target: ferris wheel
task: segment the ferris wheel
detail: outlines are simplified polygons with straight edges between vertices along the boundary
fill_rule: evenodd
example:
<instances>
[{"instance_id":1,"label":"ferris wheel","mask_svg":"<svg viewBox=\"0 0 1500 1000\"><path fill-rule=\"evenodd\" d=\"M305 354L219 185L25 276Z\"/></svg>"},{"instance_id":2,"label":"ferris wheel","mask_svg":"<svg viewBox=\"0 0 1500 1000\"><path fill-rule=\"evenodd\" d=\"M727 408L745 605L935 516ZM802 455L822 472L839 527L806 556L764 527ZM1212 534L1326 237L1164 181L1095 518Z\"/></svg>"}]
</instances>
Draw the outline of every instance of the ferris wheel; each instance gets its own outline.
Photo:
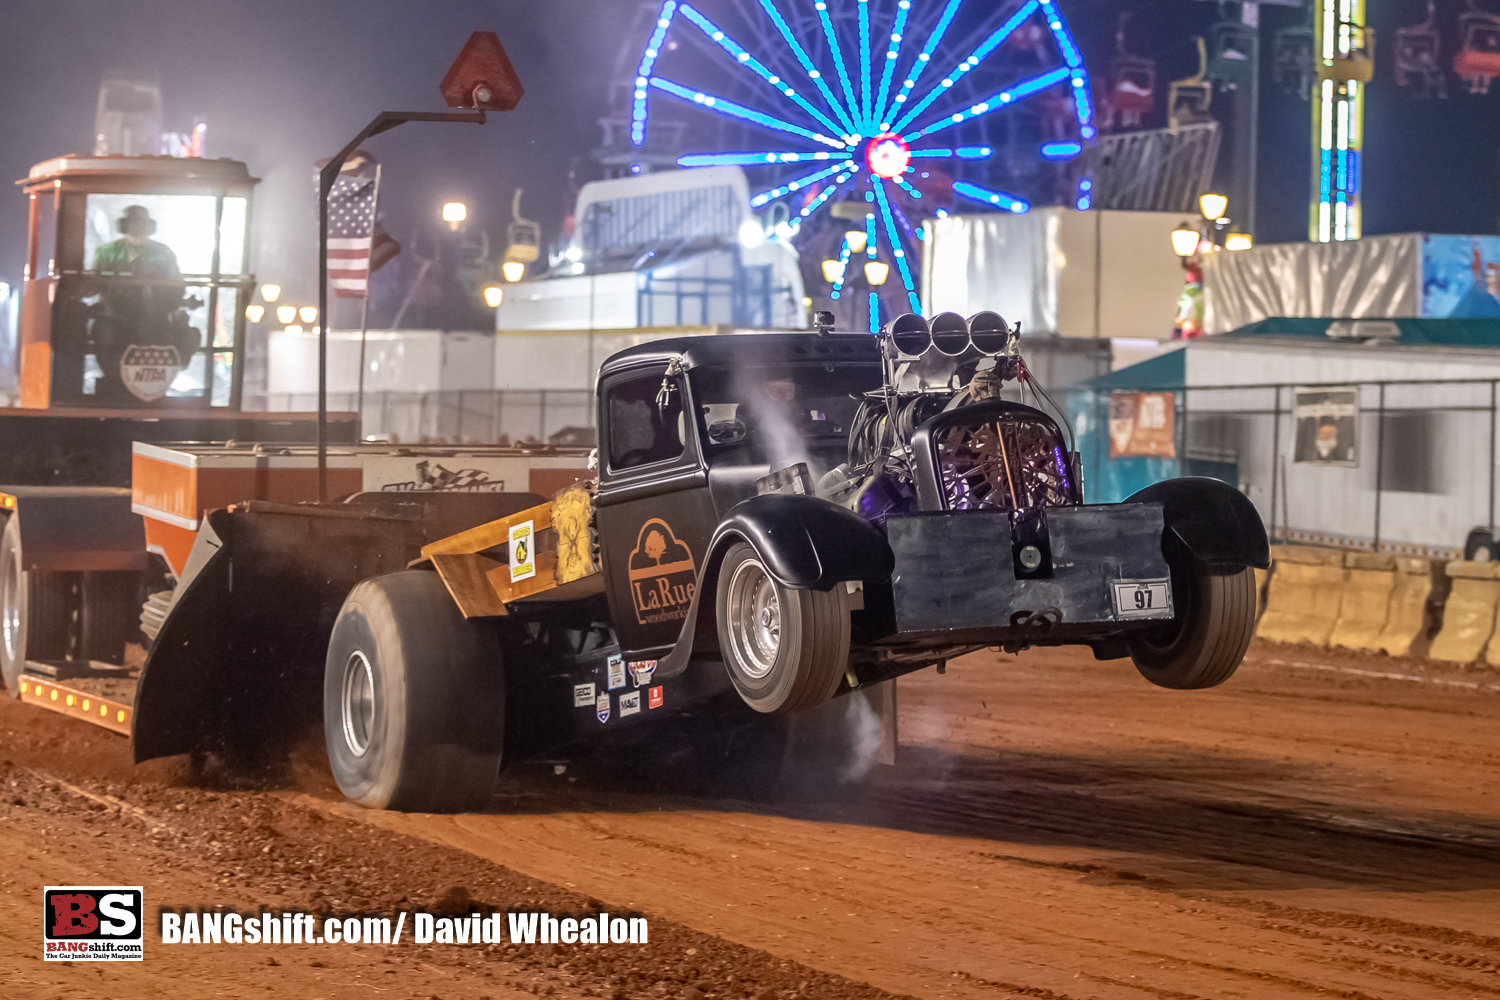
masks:
<instances>
[{"instance_id":1,"label":"ferris wheel","mask_svg":"<svg viewBox=\"0 0 1500 1000\"><path fill-rule=\"evenodd\" d=\"M916 259L924 233L912 219L945 215L957 197L1000 211L1028 212L1032 201L1013 181L1049 200L1090 207L1090 180L1076 172L1045 168L1077 157L1096 131L1088 73L1057 0L742 0L664 0L647 37L631 90L629 140L644 160L666 140L678 167L738 165L749 170L755 189L750 206L763 214L770 239L805 242L811 233L849 229L823 271L837 300L860 271L885 278L893 264L909 308L920 311ZM878 326L880 291L869 286L871 330Z\"/></svg>"}]
</instances>

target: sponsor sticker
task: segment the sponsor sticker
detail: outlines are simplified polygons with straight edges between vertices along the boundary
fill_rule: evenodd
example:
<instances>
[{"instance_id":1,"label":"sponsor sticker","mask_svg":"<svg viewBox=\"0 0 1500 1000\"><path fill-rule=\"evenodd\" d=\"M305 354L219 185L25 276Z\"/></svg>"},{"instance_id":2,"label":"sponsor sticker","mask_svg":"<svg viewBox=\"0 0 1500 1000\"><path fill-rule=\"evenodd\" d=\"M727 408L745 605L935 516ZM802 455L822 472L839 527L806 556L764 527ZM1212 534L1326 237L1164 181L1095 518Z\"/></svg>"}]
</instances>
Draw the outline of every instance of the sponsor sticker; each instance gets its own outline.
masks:
<instances>
[{"instance_id":1,"label":"sponsor sticker","mask_svg":"<svg viewBox=\"0 0 1500 1000\"><path fill-rule=\"evenodd\" d=\"M1135 580L1118 580L1113 582L1112 589L1116 615L1120 619L1138 619L1171 618L1173 613L1169 578Z\"/></svg>"},{"instance_id":2,"label":"sponsor sticker","mask_svg":"<svg viewBox=\"0 0 1500 1000\"><path fill-rule=\"evenodd\" d=\"M653 709L662 707L664 703L664 699L663 686L659 685L649 689L648 708Z\"/></svg>"},{"instance_id":3,"label":"sponsor sticker","mask_svg":"<svg viewBox=\"0 0 1500 1000\"><path fill-rule=\"evenodd\" d=\"M181 369L181 359L176 346L131 345L121 354L120 373L122 382L131 394L145 402L156 402L165 396L171 384Z\"/></svg>"},{"instance_id":4,"label":"sponsor sticker","mask_svg":"<svg viewBox=\"0 0 1500 1000\"><path fill-rule=\"evenodd\" d=\"M595 686L593 682L582 684L575 684L573 691L573 701L574 707L588 707L595 702Z\"/></svg>"},{"instance_id":5,"label":"sponsor sticker","mask_svg":"<svg viewBox=\"0 0 1500 1000\"><path fill-rule=\"evenodd\" d=\"M48 886L44 888L44 961L143 961L144 914L142 887L104 887Z\"/></svg>"},{"instance_id":6,"label":"sponsor sticker","mask_svg":"<svg viewBox=\"0 0 1500 1000\"><path fill-rule=\"evenodd\" d=\"M595 709L597 717L600 723L605 723L609 720L611 713L611 696L607 693L599 694L595 703Z\"/></svg>"},{"instance_id":7,"label":"sponsor sticker","mask_svg":"<svg viewBox=\"0 0 1500 1000\"><path fill-rule=\"evenodd\" d=\"M623 656L619 654L613 654L608 657L607 663L608 677L607 686L610 691L625 686L626 682L626 671Z\"/></svg>"},{"instance_id":8,"label":"sponsor sticker","mask_svg":"<svg viewBox=\"0 0 1500 1000\"><path fill-rule=\"evenodd\" d=\"M512 583L535 577L536 571L534 544L534 521L529 520L512 526L509 530L509 562L510 578Z\"/></svg>"},{"instance_id":9,"label":"sponsor sticker","mask_svg":"<svg viewBox=\"0 0 1500 1000\"><path fill-rule=\"evenodd\" d=\"M696 587L696 566L688 546L677 539L671 527L662 519L654 518L645 522L639 531L637 545L629 556L628 573L633 603L639 625L667 623L685 618Z\"/></svg>"},{"instance_id":10,"label":"sponsor sticker","mask_svg":"<svg viewBox=\"0 0 1500 1000\"><path fill-rule=\"evenodd\" d=\"M649 686L657 665L657 659L632 662L630 667L636 689Z\"/></svg>"},{"instance_id":11,"label":"sponsor sticker","mask_svg":"<svg viewBox=\"0 0 1500 1000\"><path fill-rule=\"evenodd\" d=\"M640 705L641 694L638 690L620 695L620 706L619 713L622 718L626 716L637 714L641 711L641 703Z\"/></svg>"}]
</instances>

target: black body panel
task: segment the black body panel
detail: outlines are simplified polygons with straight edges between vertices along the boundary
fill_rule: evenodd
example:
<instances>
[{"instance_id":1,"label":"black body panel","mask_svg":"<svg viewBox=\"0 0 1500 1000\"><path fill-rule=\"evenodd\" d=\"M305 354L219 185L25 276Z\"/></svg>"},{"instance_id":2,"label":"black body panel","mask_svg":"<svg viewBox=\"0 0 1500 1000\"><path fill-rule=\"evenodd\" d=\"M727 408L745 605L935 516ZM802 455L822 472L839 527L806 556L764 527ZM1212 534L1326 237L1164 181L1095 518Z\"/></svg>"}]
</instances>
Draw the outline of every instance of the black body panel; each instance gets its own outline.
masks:
<instances>
[{"instance_id":1,"label":"black body panel","mask_svg":"<svg viewBox=\"0 0 1500 1000\"><path fill-rule=\"evenodd\" d=\"M896 564L892 582L898 638L963 635L993 642L1023 633L1034 642L1039 635L1080 637L1118 631L1123 622L1114 609L1110 584L1117 580L1165 580L1170 574L1161 548L1163 509L1157 504L1057 507L1046 511L1052 570L1051 576L1018 579L1013 565L1010 517L1004 513L972 512L891 517L886 523ZM1171 617L1169 606L1154 617Z\"/></svg>"}]
</instances>

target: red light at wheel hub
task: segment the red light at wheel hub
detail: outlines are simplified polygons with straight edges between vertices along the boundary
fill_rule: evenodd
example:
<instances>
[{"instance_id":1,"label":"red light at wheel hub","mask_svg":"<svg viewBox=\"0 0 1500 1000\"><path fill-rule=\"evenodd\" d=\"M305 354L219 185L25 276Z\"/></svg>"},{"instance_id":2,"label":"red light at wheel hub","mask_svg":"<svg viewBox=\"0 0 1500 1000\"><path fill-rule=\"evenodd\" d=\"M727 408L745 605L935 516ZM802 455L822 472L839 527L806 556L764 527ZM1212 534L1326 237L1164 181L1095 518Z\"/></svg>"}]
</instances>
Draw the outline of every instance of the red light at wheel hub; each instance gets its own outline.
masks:
<instances>
[{"instance_id":1,"label":"red light at wheel hub","mask_svg":"<svg viewBox=\"0 0 1500 1000\"><path fill-rule=\"evenodd\" d=\"M896 133L884 133L873 138L868 144L865 158L870 171L876 176L889 180L898 177L908 169L911 157L909 144Z\"/></svg>"}]
</instances>

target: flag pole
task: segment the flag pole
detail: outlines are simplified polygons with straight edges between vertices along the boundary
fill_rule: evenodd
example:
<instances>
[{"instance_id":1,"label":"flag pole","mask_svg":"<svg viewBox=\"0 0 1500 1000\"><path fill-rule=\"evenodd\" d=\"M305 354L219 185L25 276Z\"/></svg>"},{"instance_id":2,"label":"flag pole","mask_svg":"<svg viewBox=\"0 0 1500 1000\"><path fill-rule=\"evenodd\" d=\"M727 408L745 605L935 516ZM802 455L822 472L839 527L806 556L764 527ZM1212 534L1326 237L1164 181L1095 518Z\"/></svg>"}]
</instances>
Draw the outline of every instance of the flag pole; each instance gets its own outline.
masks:
<instances>
[{"instance_id":1,"label":"flag pole","mask_svg":"<svg viewBox=\"0 0 1500 1000\"><path fill-rule=\"evenodd\" d=\"M378 199L382 166L377 162L371 213L371 253L367 267L367 272L362 309L358 384L357 394L356 421L359 430L359 439L363 441L363 405L366 364L366 347L368 327L368 308L372 288L374 243L373 238L378 210Z\"/></svg>"},{"instance_id":2,"label":"flag pole","mask_svg":"<svg viewBox=\"0 0 1500 1000\"><path fill-rule=\"evenodd\" d=\"M343 165L351 154L367 139L407 122L453 122L483 124L487 118L483 109L477 111L444 113L422 112L382 112L321 169L319 180L319 272L318 289L319 303L318 388L317 449L318 463L318 502L327 502L327 344L328 198Z\"/></svg>"}]
</instances>

